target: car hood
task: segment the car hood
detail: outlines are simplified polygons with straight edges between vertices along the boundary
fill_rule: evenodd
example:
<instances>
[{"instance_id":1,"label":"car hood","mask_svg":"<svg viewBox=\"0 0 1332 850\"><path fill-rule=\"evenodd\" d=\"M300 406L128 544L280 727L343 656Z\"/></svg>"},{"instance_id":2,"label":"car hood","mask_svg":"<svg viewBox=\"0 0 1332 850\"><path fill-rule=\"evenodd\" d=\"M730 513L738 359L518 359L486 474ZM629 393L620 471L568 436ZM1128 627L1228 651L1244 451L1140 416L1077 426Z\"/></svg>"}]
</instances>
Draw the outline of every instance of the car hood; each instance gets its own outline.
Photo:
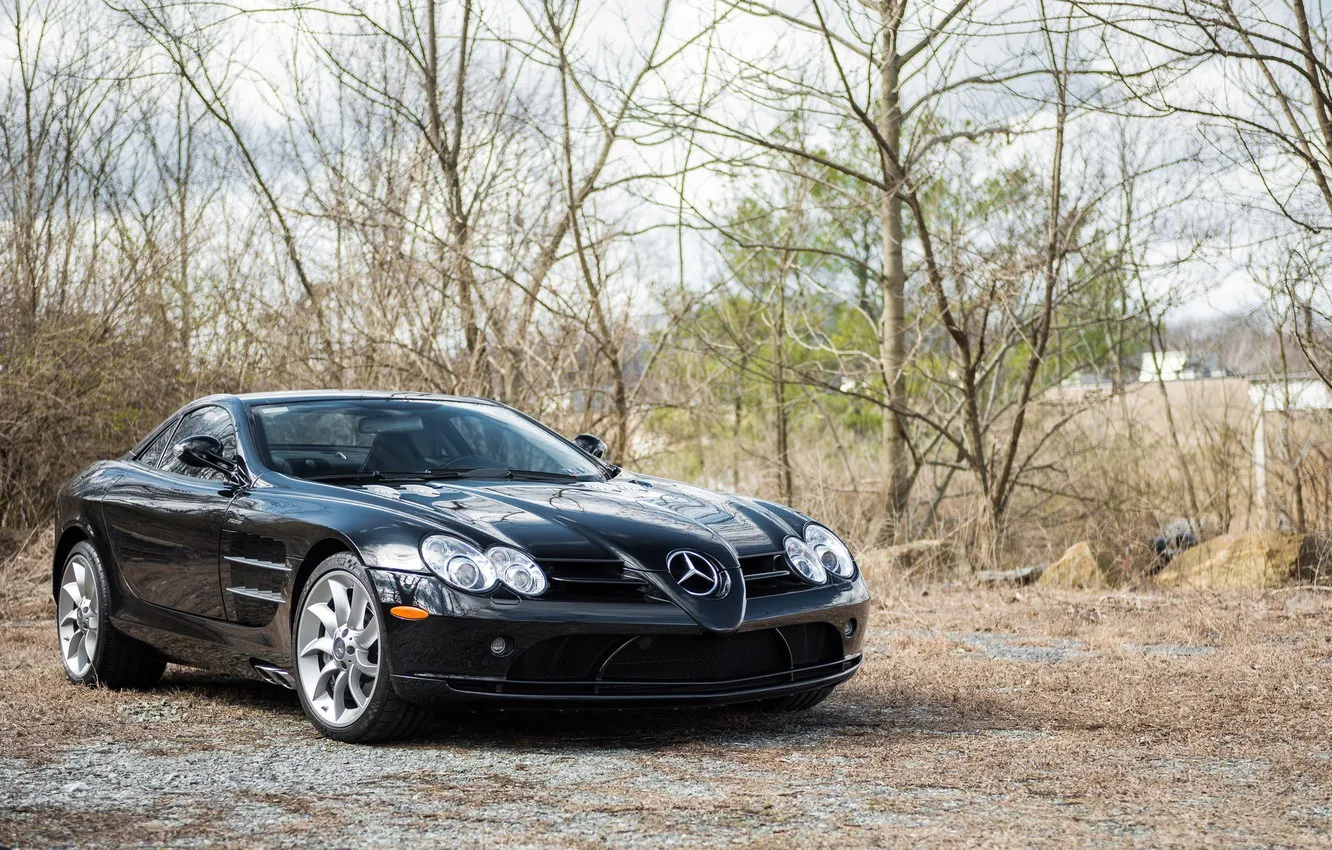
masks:
<instances>
[{"instance_id":1,"label":"car hood","mask_svg":"<svg viewBox=\"0 0 1332 850\"><path fill-rule=\"evenodd\" d=\"M754 500L648 476L626 475L609 481L534 482L469 480L399 484L372 484L353 488L373 499L394 501L399 510L465 527L493 541L523 548L539 560L621 560L631 567L654 571L664 570L667 555L678 549L693 549L715 557L725 567L737 566L737 558L781 551L783 538L800 530L792 527L792 518Z\"/></svg>"}]
</instances>

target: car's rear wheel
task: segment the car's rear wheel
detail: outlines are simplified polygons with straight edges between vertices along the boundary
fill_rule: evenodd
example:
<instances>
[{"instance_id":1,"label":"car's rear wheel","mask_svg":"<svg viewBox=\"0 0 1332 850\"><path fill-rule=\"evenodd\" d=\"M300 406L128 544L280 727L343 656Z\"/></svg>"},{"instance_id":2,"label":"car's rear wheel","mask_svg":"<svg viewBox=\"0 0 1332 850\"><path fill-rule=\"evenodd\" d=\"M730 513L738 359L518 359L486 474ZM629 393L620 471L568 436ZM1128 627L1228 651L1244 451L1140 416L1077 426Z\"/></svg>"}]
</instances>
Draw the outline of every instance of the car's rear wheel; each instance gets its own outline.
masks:
<instances>
[{"instance_id":1,"label":"car's rear wheel","mask_svg":"<svg viewBox=\"0 0 1332 850\"><path fill-rule=\"evenodd\" d=\"M150 687L160 679L165 669L165 661L149 647L116 631L108 620L109 583L100 558L92 545L85 541L75 545L66 557L57 591L57 628L62 661L67 677L75 683L90 686L101 684L110 688Z\"/></svg>"},{"instance_id":2,"label":"car's rear wheel","mask_svg":"<svg viewBox=\"0 0 1332 850\"><path fill-rule=\"evenodd\" d=\"M389 661L381 639L382 613L364 568L355 556L344 553L329 557L314 570L301 593L292 634L296 687L305 713L317 730L328 738L351 743L368 743L411 735L425 718L425 711L402 700L392 688Z\"/></svg>"}]
</instances>

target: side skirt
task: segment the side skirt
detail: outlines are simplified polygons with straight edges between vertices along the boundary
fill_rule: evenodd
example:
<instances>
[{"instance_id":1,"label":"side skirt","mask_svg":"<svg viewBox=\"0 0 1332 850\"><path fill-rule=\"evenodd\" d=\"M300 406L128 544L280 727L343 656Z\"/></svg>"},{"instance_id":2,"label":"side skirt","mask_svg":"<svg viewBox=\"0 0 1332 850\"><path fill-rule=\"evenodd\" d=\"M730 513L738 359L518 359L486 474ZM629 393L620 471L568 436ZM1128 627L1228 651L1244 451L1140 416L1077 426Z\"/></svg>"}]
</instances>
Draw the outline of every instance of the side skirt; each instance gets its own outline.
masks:
<instances>
[{"instance_id":1,"label":"side skirt","mask_svg":"<svg viewBox=\"0 0 1332 850\"><path fill-rule=\"evenodd\" d=\"M152 646L173 662L219 672L225 672L253 677L259 674L253 662L266 663L283 671L289 666L289 637L283 625L286 609L285 604L267 626L253 627L161 608L130 596L122 600L122 606L111 616L111 623L118 631Z\"/></svg>"}]
</instances>

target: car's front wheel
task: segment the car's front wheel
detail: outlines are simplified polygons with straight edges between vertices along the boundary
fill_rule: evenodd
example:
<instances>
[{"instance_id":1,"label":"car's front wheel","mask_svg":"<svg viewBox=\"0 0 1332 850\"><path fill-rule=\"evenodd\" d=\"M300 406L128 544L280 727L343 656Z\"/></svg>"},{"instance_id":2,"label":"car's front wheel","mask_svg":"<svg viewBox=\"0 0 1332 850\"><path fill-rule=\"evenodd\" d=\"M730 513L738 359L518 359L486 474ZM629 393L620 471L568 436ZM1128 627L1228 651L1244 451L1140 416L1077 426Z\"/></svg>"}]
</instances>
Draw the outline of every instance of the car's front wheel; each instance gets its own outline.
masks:
<instances>
[{"instance_id":1,"label":"car's front wheel","mask_svg":"<svg viewBox=\"0 0 1332 850\"><path fill-rule=\"evenodd\" d=\"M296 687L305 713L317 730L329 738L350 743L370 743L409 735L419 727L425 716L423 709L404 702L393 690L381 629L382 621L380 606L364 568L355 556L344 553L329 557L314 570L301 593L292 634Z\"/></svg>"},{"instance_id":2,"label":"car's front wheel","mask_svg":"<svg viewBox=\"0 0 1332 850\"><path fill-rule=\"evenodd\" d=\"M74 545L66 557L56 595L58 636L64 670L72 682L88 686L103 685L112 689L153 686L165 672L165 661L151 648L116 631L108 621L109 582L99 555L91 543L84 541Z\"/></svg>"}]
</instances>

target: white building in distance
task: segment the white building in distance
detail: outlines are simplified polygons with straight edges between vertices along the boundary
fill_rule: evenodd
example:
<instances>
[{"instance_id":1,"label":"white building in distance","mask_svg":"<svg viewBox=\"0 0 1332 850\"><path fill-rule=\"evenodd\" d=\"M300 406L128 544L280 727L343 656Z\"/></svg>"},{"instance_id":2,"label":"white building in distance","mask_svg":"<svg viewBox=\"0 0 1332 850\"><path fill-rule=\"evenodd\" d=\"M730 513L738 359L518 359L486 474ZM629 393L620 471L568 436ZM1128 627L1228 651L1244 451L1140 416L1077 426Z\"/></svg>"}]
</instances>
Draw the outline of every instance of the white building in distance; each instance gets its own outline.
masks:
<instances>
[{"instance_id":1,"label":"white building in distance","mask_svg":"<svg viewBox=\"0 0 1332 850\"><path fill-rule=\"evenodd\" d=\"M1139 382L1150 382L1159 379L1167 381L1191 380L1226 376L1226 372L1221 368L1218 354L1198 355L1179 350L1170 350L1161 352L1144 352L1142 356Z\"/></svg>"}]
</instances>

